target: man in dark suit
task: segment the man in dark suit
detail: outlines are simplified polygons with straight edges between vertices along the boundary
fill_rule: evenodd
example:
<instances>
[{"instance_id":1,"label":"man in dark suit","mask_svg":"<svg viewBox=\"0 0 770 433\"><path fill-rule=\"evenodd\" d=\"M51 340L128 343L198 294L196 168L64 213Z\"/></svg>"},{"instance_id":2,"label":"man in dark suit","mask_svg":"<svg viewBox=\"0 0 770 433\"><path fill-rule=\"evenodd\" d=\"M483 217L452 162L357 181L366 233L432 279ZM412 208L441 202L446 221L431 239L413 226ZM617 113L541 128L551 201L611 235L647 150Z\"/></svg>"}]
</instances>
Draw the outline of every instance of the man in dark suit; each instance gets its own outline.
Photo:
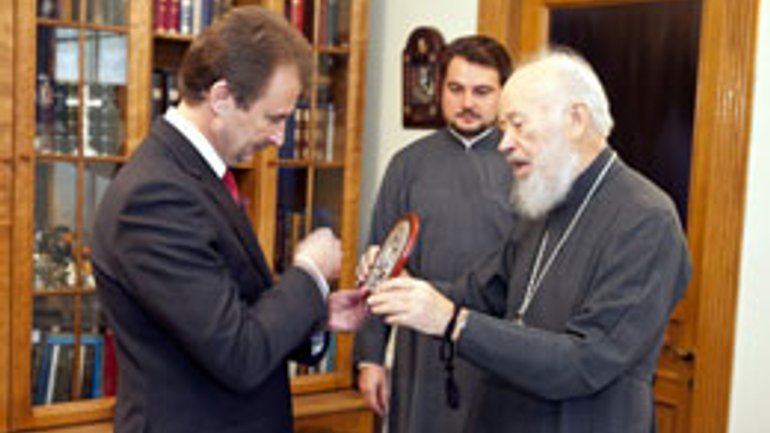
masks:
<instances>
[{"instance_id":1,"label":"man in dark suit","mask_svg":"<svg viewBox=\"0 0 770 433\"><path fill-rule=\"evenodd\" d=\"M228 168L260 149L283 142L284 126L309 75L311 52L305 40L280 17L258 7L245 7L236 9L205 31L191 46L180 69L181 104L155 123L150 133L131 161L122 168L103 199L96 219L93 257L98 293L115 333L119 369L115 432L290 432L292 428L290 395L286 361L290 357L312 361L322 356L325 324L335 324L340 330L353 328L363 311L360 292L344 291L329 295L327 280L338 275L341 257L339 242L327 228L313 232L297 246L293 264L275 285L249 221L240 207L236 188Z\"/></svg>"}]
</instances>

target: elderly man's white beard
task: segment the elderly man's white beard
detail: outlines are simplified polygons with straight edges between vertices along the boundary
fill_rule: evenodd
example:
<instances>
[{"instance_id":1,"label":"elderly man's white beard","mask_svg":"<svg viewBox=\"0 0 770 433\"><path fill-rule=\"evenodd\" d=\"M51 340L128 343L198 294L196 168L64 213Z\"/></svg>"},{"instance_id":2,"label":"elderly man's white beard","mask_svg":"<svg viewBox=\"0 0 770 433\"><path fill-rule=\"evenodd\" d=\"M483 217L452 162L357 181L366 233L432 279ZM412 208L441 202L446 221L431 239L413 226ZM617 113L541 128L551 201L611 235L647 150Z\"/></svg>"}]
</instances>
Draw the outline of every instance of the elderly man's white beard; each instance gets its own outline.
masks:
<instances>
[{"instance_id":1,"label":"elderly man's white beard","mask_svg":"<svg viewBox=\"0 0 770 433\"><path fill-rule=\"evenodd\" d=\"M565 140L560 137L557 140L544 147L541 154L532 162L532 169L527 177L515 181L511 194L512 203L523 216L532 219L536 219L544 215L563 200L569 191L577 174L578 160L577 153L571 150Z\"/></svg>"}]
</instances>

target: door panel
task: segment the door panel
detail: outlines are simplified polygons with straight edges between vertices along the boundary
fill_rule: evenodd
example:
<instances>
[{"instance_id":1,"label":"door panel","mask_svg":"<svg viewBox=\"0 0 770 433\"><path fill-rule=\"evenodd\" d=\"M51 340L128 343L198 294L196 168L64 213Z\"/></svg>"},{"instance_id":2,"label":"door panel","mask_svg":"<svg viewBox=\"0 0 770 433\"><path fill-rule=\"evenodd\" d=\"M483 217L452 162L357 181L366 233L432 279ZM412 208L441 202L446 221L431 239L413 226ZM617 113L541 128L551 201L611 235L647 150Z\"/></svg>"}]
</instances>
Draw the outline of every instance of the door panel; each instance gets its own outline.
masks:
<instances>
[{"instance_id":1,"label":"door panel","mask_svg":"<svg viewBox=\"0 0 770 433\"><path fill-rule=\"evenodd\" d=\"M675 203L683 225L687 224L688 216L699 57L700 23L702 8L700 0L614 1L573 0L552 2L547 8L532 8L533 2L523 2L523 13L529 20L521 42L532 49L546 43L575 50L587 59L595 69L606 89L615 123L614 129L609 139L611 145L627 163L644 174L669 194ZM656 376L656 407L659 431L666 433L684 433L688 431L692 396L693 358L691 331L695 318L688 296L674 314L666 334L664 349Z\"/></svg>"},{"instance_id":2,"label":"door panel","mask_svg":"<svg viewBox=\"0 0 770 433\"><path fill-rule=\"evenodd\" d=\"M549 43L571 47L583 55L595 69L606 89L615 123L610 142L624 160L663 188L675 200L682 222L686 224L698 58L700 0L685 1L575 8L553 9L550 14Z\"/></svg>"},{"instance_id":3,"label":"door panel","mask_svg":"<svg viewBox=\"0 0 770 433\"><path fill-rule=\"evenodd\" d=\"M628 164L644 174L669 194L675 202L682 222L686 224L687 218L700 30L701 5L699 0L667 1L551 9L548 18L548 40L550 44L567 46L582 54L595 69L607 91L615 126L609 140L611 145ZM666 342L656 378L656 408L659 430L665 433L683 433L687 431L691 396L690 387L693 365L690 346L683 339L683 330L694 323L685 302L673 319L666 336Z\"/></svg>"},{"instance_id":4,"label":"door panel","mask_svg":"<svg viewBox=\"0 0 770 433\"><path fill-rule=\"evenodd\" d=\"M582 54L593 66L605 87L616 126L609 139L612 146L627 163L644 174L669 194L675 203L681 220L686 225L687 216L697 73L701 6L699 0L670 2L666 1L562 8L551 8L548 18L548 40L550 44L567 46ZM656 377L655 397L659 428L662 432L683 433L687 431L691 396L690 387L693 364L691 350L681 338L685 329L695 323L687 308L682 308L672 321Z\"/></svg>"}]
</instances>

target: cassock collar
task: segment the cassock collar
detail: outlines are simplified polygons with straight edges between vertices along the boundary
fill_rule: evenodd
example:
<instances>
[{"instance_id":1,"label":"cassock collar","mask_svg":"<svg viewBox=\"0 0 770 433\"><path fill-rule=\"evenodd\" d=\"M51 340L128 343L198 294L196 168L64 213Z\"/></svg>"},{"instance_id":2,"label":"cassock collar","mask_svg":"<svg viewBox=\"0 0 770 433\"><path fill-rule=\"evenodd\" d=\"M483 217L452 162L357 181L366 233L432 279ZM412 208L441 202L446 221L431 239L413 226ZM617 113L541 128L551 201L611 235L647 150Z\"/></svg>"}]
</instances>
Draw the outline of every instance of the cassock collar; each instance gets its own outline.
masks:
<instances>
[{"instance_id":1,"label":"cassock collar","mask_svg":"<svg viewBox=\"0 0 770 433\"><path fill-rule=\"evenodd\" d=\"M571 208L579 206L591 187L597 177L604 167L607 162L611 157L614 151L608 145L599 153L591 163L576 179L573 184L564 201L556 207L555 212L565 208Z\"/></svg>"},{"instance_id":2,"label":"cassock collar","mask_svg":"<svg viewBox=\"0 0 770 433\"><path fill-rule=\"evenodd\" d=\"M455 130L451 126L447 126L446 128L448 132L468 150L472 148L477 144L493 133L496 128L494 127L490 127L484 130L478 134L472 137L466 137L462 135Z\"/></svg>"}]
</instances>

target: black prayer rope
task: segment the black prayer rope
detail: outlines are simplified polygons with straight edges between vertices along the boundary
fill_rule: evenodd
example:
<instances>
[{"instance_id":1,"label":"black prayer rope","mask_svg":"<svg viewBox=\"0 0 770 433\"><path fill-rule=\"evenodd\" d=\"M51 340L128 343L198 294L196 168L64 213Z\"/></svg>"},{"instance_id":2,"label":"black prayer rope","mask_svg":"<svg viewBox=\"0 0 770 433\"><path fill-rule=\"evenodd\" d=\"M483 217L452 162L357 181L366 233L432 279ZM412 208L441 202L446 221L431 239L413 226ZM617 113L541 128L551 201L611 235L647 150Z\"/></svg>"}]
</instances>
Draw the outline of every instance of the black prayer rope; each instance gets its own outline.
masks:
<instances>
[{"instance_id":1,"label":"black prayer rope","mask_svg":"<svg viewBox=\"0 0 770 433\"><path fill-rule=\"evenodd\" d=\"M446 402L451 409L456 410L459 406L460 398L459 391L454 374L454 362L456 351L454 342L452 340L452 334L454 330L459 313L462 307L460 303L455 303L452 315L445 329L440 348L440 360L444 363L444 367L446 372L445 387Z\"/></svg>"}]
</instances>

